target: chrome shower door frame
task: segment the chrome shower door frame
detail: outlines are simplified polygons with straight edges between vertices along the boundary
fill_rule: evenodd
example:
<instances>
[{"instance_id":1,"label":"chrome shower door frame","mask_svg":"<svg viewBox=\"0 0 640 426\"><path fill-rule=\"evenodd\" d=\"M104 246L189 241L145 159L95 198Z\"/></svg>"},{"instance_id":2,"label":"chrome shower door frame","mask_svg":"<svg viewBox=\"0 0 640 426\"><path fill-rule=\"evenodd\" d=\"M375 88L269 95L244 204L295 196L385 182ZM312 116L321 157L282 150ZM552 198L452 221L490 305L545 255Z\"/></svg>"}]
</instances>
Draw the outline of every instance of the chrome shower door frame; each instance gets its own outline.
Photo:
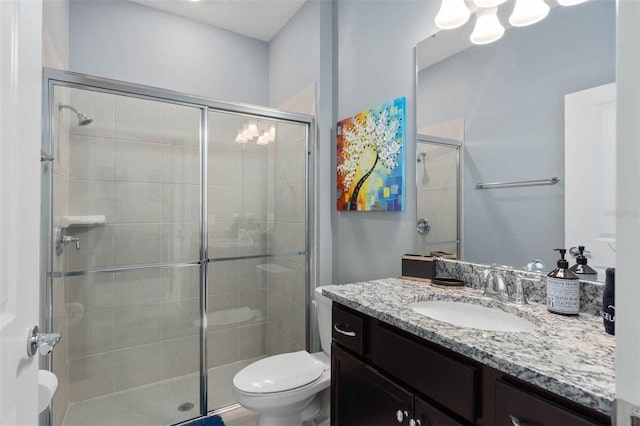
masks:
<instances>
[{"instance_id":1,"label":"chrome shower door frame","mask_svg":"<svg viewBox=\"0 0 640 426\"><path fill-rule=\"evenodd\" d=\"M275 109L239 103L225 102L164 89L97 77L66 71L44 68L43 73L43 123L42 160L43 168L41 220L42 238L40 270L41 280L40 324L44 332L52 332L53 308L52 287L54 278L61 274L52 274L53 252L52 247L53 213L53 136L54 86L87 90L187 106L200 109L199 149L200 161L200 242L199 259L192 262L170 263L114 268L98 268L84 271L70 272L67 276L162 268L185 267L199 265L200 271L199 277L200 315L201 324L199 340L200 350L200 417L209 414L207 388L208 376L207 353L207 284L208 264L214 260L209 258L208 247L208 202L207 195L208 161L208 112L225 112L306 126L305 151L307 156L305 164L305 220L305 251L296 254L305 254L306 340L306 349L311 350L314 330L311 319L310 308L315 279L312 271L317 263L314 258L316 251L311 230L315 228L316 220L313 205L314 182L311 174L313 169L315 138L315 122L312 116L280 111ZM43 358L42 367L52 370L51 356ZM51 424L51 413L44 421L45 426Z\"/></svg>"},{"instance_id":2,"label":"chrome shower door frame","mask_svg":"<svg viewBox=\"0 0 640 426\"><path fill-rule=\"evenodd\" d=\"M464 163L464 159L462 155L463 142L457 140L426 135L421 134L417 134L416 145L421 143L426 144L448 147L456 150L456 208L457 210L456 237L457 259L464 259L463 228L463 219L461 212L463 212L463 182L464 176L463 171ZM416 169L416 183L417 185L418 174Z\"/></svg>"}]
</instances>

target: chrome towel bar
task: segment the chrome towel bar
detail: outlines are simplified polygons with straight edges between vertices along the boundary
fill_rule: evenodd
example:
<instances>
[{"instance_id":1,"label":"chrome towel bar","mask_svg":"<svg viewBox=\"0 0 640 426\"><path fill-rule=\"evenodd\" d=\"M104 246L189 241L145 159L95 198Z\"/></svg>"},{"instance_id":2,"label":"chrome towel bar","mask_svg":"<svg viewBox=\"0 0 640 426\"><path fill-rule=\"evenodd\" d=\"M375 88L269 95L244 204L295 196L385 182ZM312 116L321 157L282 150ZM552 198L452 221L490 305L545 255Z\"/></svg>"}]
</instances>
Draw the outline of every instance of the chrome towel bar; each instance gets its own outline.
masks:
<instances>
[{"instance_id":1,"label":"chrome towel bar","mask_svg":"<svg viewBox=\"0 0 640 426\"><path fill-rule=\"evenodd\" d=\"M476 184L476 189L486 189L504 187L525 186L548 185L552 185L556 184L560 181L560 177L552 177L552 178L536 180L517 181L503 182L481 183Z\"/></svg>"}]
</instances>

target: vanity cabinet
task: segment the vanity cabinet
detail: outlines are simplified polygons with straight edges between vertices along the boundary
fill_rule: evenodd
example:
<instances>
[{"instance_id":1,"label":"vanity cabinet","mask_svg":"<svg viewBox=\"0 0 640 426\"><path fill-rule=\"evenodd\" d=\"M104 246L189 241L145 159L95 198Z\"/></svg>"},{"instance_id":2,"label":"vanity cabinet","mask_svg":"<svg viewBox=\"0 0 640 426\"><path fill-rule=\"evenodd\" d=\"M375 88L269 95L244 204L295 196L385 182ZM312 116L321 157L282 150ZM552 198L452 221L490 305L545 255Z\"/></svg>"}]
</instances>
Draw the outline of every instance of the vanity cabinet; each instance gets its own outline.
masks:
<instances>
[{"instance_id":1,"label":"vanity cabinet","mask_svg":"<svg viewBox=\"0 0 640 426\"><path fill-rule=\"evenodd\" d=\"M396 424L415 426L421 425L432 426L463 425L440 411L411 391L405 388L349 353L334 343L332 349L332 426L385 426Z\"/></svg>"},{"instance_id":2,"label":"vanity cabinet","mask_svg":"<svg viewBox=\"0 0 640 426\"><path fill-rule=\"evenodd\" d=\"M466 426L471 425L490 426L537 425L590 426L611 424L606 416L491 368L473 360L334 302L333 306L331 412L332 426L386 426L395 424L411 426Z\"/></svg>"}]
</instances>

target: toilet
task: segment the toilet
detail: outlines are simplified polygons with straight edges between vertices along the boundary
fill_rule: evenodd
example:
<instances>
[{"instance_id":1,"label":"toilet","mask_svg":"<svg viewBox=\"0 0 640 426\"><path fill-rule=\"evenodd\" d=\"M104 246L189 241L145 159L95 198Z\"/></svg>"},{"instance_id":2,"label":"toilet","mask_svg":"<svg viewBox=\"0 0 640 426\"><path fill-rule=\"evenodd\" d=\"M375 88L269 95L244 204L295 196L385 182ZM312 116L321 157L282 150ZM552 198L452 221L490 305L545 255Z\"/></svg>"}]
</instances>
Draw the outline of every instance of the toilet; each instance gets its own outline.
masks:
<instances>
[{"instance_id":1,"label":"toilet","mask_svg":"<svg viewBox=\"0 0 640 426\"><path fill-rule=\"evenodd\" d=\"M325 406L326 392L330 385L331 364L330 359L331 337L331 311L332 301L321 294L321 288L316 288L314 295L314 300L319 328L321 344L323 351L311 354L306 351L281 354L265 358L248 365L236 374L233 380L233 390L237 402L258 415L257 426L322 426L330 424L327 416L323 415Z\"/></svg>"}]
</instances>

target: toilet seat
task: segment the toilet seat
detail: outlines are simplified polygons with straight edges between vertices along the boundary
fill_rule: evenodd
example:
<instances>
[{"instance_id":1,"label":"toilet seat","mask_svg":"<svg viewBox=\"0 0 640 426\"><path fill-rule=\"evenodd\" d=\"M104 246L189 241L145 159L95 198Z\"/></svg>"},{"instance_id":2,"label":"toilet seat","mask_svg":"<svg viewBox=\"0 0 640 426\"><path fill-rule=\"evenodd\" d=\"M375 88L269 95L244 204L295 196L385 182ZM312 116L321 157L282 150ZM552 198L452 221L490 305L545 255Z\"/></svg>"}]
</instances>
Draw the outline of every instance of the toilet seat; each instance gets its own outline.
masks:
<instances>
[{"instance_id":1,"label":"toilet seat","mask_svg":"<svg viewBox=\"0 0 640 426\"><path fill-rule=\"evenodd\" d=\"M233 378L233 387L242 393L259 395L280 393L306 386L317 381L323 376L326 366L323 361L305 351L281 354L262 359L244 368Z\"/></svg>"}]
</instances>

